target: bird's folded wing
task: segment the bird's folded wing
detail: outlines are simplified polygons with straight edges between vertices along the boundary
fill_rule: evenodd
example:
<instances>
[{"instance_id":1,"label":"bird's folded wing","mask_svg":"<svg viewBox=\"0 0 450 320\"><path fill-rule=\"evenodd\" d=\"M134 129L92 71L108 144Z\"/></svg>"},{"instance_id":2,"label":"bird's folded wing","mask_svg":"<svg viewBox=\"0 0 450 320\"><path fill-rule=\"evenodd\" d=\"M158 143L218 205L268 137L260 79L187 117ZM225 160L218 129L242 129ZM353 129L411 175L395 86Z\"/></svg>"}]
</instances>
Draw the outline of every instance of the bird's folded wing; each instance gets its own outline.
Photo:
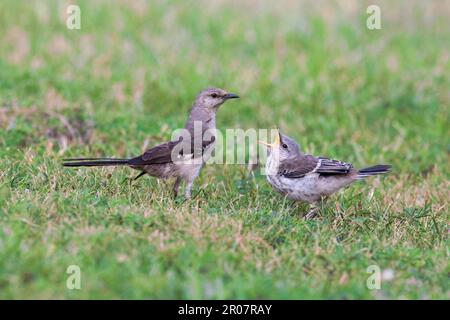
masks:
<instances>
[{"instance_id":1,"label":"bird's folded wing","mask_svg":"<svg viewBox=\"0 0 450 320\"><path fill-rule=\"evenodd\" d=\"M213 136L210 141L203 141L202 144L201 151L200 149L196 151L193 145L182 145L176 146L181 143L182 144L184 143L181 138L176 141L172 141L158 145L148 150L143 154L130 160L130 165L141 166L143 165L171 163L173 160L182 158L187 159L191 159L194 157L201 156L206 149L208 149L215 140L215 137ZM172 157L174 151L178 153L173 159ZM177 148L176 150L173 149L177 146Z\"/></svg>"},{"instance_id":2,"label":"bird's folded wing","mask_svg":"<svg viewBox=\"0 0 450 320\"><path fill-rule=\"evenodd\" d=\"M148 150L143 154L130 160L130 165L140 166L144 165L155 164L163 164L172 162L172 151L177 142L169 141L171 142L164 143L156 146Z\"/></svg>"},{"instance_id":3,"label":"bird's folded wing","mask_svg":"<svg viewBox=\"0 0 450 320\"><path fill-rule=\"evenodd\" d=\"M318 158L308 155L302 155L295 158L286 160L281 163L279 167L279 174L284 176L288 178L300 178L305 176L306 174L311 173L315 170L318 164Z\"/></svg>"},{"instance_id":4,"label":"bird's folded wing","mask_svg":"<svg viewBox=\"0 0 450 320\"><path fill-rule=\"evenodd\" d=\"M280 174L288 178L299 178L303 177L307 174L313 173L328 174L346 174L350 172L353 168L352 164L332 159L321 157L316 157L309 155L303 155L289 161L285 161L280 167Z\"/></svg>"},{"instance_id":5,"label":"bird's folded wing","mask_svg":"<svg viewBox=\"0 0 450 320\"><path fill-rule=\"evenodd\" d=\"M316 172L326 174L345 174L350 173L350 172L353 168L352 164L337 160L323 157L319 157L320 167L319 165Z\"/></svg>"}]
</instances>

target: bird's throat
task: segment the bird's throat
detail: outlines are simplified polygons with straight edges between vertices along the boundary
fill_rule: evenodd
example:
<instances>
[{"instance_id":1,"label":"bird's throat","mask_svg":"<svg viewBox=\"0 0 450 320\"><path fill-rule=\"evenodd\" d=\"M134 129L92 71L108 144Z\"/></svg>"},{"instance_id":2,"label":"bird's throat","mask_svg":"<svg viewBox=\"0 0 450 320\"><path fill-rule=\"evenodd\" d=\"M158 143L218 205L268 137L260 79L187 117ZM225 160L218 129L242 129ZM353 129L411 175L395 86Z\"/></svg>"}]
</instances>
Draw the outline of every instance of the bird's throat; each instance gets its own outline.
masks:
<instances>
[{"instance_id":1,"label":"bird's throat","mask_svg":"<svg viewBox=\"0 0 450 320\"><path fill-rule=\"evenodd\" d=\"M274 152L273 152L268 156L266 164L266 174L269 175L275 175L278 173L280 165L279 156L279 154Z\"/></svg>"}]
</instances>

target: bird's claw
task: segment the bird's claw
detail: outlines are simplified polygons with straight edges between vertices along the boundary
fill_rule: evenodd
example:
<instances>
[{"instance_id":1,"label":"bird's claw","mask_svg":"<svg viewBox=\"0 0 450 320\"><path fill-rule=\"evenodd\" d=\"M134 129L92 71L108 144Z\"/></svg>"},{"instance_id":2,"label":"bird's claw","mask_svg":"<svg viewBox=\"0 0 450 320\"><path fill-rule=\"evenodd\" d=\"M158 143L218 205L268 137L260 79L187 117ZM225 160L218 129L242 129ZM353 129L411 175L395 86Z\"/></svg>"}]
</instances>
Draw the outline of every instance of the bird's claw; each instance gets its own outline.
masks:
<instances>
[{"instance_id":1,"label":"bird's claw","mask_svg":"<svg viewBox=\"0 0 450 320\"><path fill-rule=\"evenodd\" d=\"M311 209L306 213L307 214L303 217L307 220L310 220L314 218L317 214L318 209L320 208L316 207L315 207Z\"/></svg>"}]
</instances>

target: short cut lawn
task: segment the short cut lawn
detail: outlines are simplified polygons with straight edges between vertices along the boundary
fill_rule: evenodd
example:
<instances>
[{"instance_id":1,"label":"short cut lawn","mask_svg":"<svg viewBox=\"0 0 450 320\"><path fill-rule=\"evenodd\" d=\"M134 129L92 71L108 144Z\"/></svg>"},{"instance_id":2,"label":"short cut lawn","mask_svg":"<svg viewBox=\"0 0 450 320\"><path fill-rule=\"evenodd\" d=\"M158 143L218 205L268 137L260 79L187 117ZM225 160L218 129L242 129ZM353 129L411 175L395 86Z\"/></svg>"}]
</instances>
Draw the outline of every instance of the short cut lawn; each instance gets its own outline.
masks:
<instances>
[{"instance_id":1,"label":"short cut lawn","mask_svg":"<svg viewBox=\"0 0 450 320\"><path fill-rule=\"evenodd\" d=\"M447 1L279 1L273 2L237 1L41 1L3 0L0 7L0 298L29 299L140 298L333 299L449 299L449 181L450 37L449 26L450 8ZM392 174L363 181L332 197L314 221L301 218L307 207L286 200L269 187L260 171L245 165L207 165L194 185L194 200L172 199L170 184L146 176L133 183L123 182L137 173L127 168L85 168L77 170L61 167L61 158L83 156L131 157L154 145L169 139L173 130L182 127L195 94L207 86L217 86L239 94L241 99L223 106L217 115L218 128L279 128L299 142L304 152L329 156L353 163L357 167L385 162L393 165ZM373 2L381 7L382 30L366 29L366 7ZM66 29L66 7L73 2L81 7L81 30ZM67 288L67 267L76 264L81 270L81 289ZM381 271L380 288L367 287L368 269Z\"/></svg>"}]
</instances>

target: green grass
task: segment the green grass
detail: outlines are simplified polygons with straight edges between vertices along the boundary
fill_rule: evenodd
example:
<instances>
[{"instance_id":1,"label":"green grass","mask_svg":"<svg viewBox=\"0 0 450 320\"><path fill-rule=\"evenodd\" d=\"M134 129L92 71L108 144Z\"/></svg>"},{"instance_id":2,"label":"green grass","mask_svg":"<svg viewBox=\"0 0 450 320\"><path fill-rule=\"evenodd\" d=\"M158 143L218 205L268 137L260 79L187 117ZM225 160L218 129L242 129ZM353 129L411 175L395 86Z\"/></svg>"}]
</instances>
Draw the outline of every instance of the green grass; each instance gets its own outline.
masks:
<instances>
[{"instance_id":1,"label":"green grass","mask_svg":"<svg viewBox=\"0 0 450 320\"><path fill-rule=\"evenodd\" d=\"M449 161L450 78L448 18L450 14L445 2L435 1L432 8L418 1L380 2L383 30L370 31L365 28L367 2L328 2L324 7L288 1L259 5L254 0L229 3L174 1L143 2L77 1L82 11L82 30L65 29L65 4L52 1L0 1L0 256L0 298L287 298L366 298L448 299ZM218 115L218 128L272 128L275 124L301 144L303 151L353 162L356 167L385 162L395 166L391 175L357 184L332 198L315 221L304 221L305 205L293 205L272 190L260 174L238 165L212 165L204 168L194 187L195 199L187 202L170 198L170 185L146 176L132 185L121 182L136 173L127 168L73 170L60 167L61 158L76 156L110 156L125 157L139 154L145 148L169 139L172 131L182 126L195 93L206 86L218 86L239 94L243 98L223 106ZM370 264L395 273L393 279L383 279L380 290L369 290L366 286ZM81 290L66 289L67 266L79 265L82 273Z\"/></svg>"}]
</instances>

